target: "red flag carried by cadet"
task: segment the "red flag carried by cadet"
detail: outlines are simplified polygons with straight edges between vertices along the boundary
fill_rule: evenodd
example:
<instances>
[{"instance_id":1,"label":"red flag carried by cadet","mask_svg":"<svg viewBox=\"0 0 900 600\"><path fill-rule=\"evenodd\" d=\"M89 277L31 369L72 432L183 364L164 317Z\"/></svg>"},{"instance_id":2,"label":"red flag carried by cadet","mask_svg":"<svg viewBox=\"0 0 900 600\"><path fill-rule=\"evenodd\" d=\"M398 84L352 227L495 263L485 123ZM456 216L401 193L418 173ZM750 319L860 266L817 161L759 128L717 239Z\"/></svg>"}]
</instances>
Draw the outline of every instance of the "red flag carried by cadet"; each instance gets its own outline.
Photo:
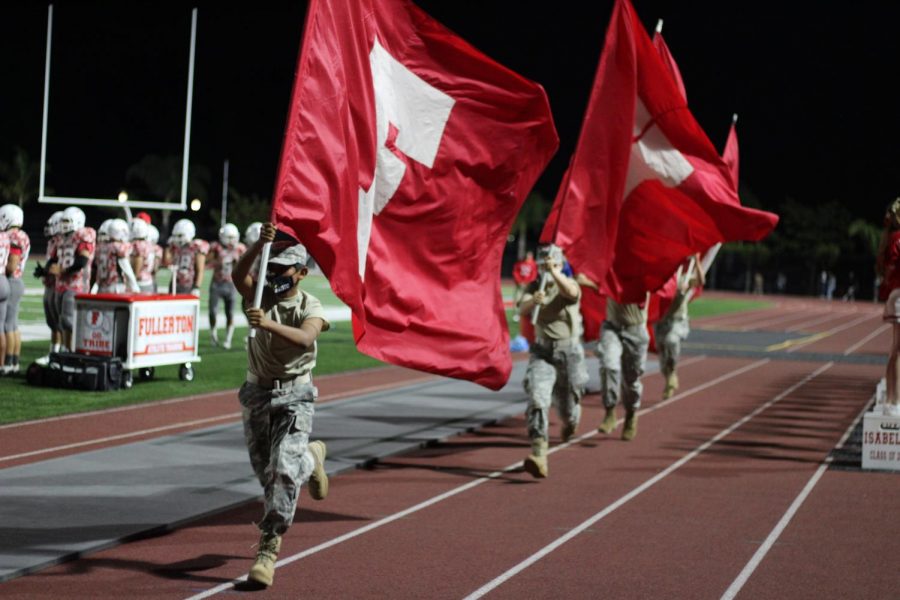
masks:
<instances>
[{"instance_id":1,"label":"red flag carried by cadet","mask_svg":"<svg viewBox=\"0 0 900 600\"><path fill-rule=\"evenodd\" d=\"M762 239L776 226L777 215L740 206L728 169L692 116L670 72L634 12L629 0L616 0L578 145L541 239L555 240L564 250L574 270L601 284L601 292L622 302L638 302L665 283L686 256L705 251L718 242Z\"/></svg>"},{"instance_id":2,"label":"red flag carried by cadet","mask_svg":"<svg viewBox=\"0 0 900 600\"><path fill-rule=\"evenodd\" d=\"M737 113L733 118L722 156L722 160L727 166L733 182L734 188L737 192L739 180L739 156L738 141L736 131Z\"/></svg>"},{"instance_id":3,"label":"red flag carried by cadet","mask_svg":"<svg viewBox=\"0 0 900 600\"><path fill-rule=\"evenodd\" d=\"M486 57L407 0L311 0L309 8L274 197L273 221L305 244L330 281L333 291L352 309L358 349L386 362L470 380L496 390L507 381L511 368L508 333L500 290L500 259L513 220L531 187L559 145L544 89Z\"/></svg>"},{"instance_id":4,"label":"red flag carried by cadet","mask_svg":"<svg viewBox=\"0 0 900 600\"><path fill-rule=\"evenodd\" d=\"M664 63L667 67L681 94L683 99L687 101L686 90L680 70L663 37L661 31L662 21L660 21L652 39L652 42Z\"/></svg>"}]
</instances>

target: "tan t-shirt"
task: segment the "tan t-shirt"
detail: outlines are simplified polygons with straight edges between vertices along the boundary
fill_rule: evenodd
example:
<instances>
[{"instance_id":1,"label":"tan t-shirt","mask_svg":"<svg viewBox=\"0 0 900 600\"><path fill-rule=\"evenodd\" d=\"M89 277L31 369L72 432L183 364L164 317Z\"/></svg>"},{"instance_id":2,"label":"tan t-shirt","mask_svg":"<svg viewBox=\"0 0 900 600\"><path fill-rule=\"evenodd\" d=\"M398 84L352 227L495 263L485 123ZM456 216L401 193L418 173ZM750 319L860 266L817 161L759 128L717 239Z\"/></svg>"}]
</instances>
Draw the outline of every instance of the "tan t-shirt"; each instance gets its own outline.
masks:
<instances>
[{"instance_id":1,"label":"tan t-shirt","mask_svg":"<svg viewBox=\"0 0 900 600\"><path fill-rule=\"evenodd\" d=\"M254 338L249 341L248 358L248 367L250 372L259 377L270 379L286 379L310 373L315 366L317 352L315 343L305 351L285 338L258 328ZM295 296L279 301L268 287L263 294L262 307L267 317L281 324L299 329L305 320L311 318L321 318L324 323L321 331L329 330L331 324L326 320L323 307L318 299L302 290Z\"/></svg>"},{"instance_id":2,"label":"tan t-shirt","mask_svg":"<svg viewBox=\"0 0 900 600\"><path fill-rule=\"evenodd\" d=\"M579 310L579 305L581 294L580 285L578 289L578 297L569 299L560 294L559 287L554 283L549 283L544 290L547 301L540 309L535 331L537 337L553 340L563 340L580 337L582 331L581 318ZM534 293L539 290L539 280L531 283L520 301L521 304L532 298ZM522 318L531 318L530 315Z\"/></svg>"},{"instance_id":3,"label":"tan t-shirt","mask_svg":"<svg viewBox=\"0 0 900 600\"><path fill-rule=\"evenodd\" d=\"M631 326L645 324L647 320L647 313L637 303L620 304L608 296L606 308L606 319L611 322L621 327Z\"/></svg>"}]
</instances>

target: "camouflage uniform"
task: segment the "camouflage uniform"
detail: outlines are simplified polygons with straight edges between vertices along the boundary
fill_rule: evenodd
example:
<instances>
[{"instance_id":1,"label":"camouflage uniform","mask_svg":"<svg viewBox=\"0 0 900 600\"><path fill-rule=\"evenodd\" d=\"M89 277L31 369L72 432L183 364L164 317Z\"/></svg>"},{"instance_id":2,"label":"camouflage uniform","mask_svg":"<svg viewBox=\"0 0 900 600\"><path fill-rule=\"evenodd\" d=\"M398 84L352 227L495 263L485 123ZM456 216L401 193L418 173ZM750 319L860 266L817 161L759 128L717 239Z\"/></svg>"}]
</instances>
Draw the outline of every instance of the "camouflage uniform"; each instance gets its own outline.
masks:
<instances>
[{"instance_id":1,"label":"camouflage uniform","mask_svg":"<svg viewBox=\"0 0 900 600\"><path fill-rule=\"evenodd\" d=\"M314 405L318 392L311 382L310 374L316 363L316 343L303 351L287 339L259 328L248 346L248 368L247 380L240 389L239 396L242 411L245 439L252 467L265 492L265 512L260 528L263 532L282 535L292 524L300 487L307 482L315 466L315 460L308 447L314 412ZM267 317L286 326L299 328L307 318L321 318L324 332L329 328L321 303L313 296L299 289L296 296L278 300L268 287L263 296L262 307Z\"/></svg>"},{"instance_id":2,"label":"camouflage uniform","mask_svg":"<svg viewBox=\"0 0 900 600\"><path fill-rule=\"evenodd\" d=\"M546 302L541 308L535 329L536 337L531 349L524 385L529 401L525 414L530 439L548 439L549 408L554 401L562 421L574 429L580 420L581 412L580 402L588 379L583 348L580 342L582 327L579 309L580 296L572 300L562 297L555 282L545 288ZM539 281L533 281L527 288L519 304L529 301L540 287Z\"/></svg>"},{"instance_id":3,"label":"camouflage uniform","mask_svg":"<svg viewBox=\"0 0 900 600\"><path fill-rule=\"evenodd\" d=\"M640 379L644 372L649 342L649 335L646 328L646 313L636 304L620 305L611 298L607 298L607 316L602 326L599 348L601 392L604 405L608 410L617 406L621 386L622 400L627 410L633 412L639 408L642 394L642 384Z\"/></svg>"},{"instance_id":4,"label":"camouflage uniform","mask_svg":"<svg viewBox=\"0 0 900 600\"><path fill-rule=\"evenodd\" d=\"M283 534L292 524L297 502L300 486L308 480L314 468L314 459L308 448L314 412L314 402L317 397L317 389L310 383L301 383L285 389L270 389L248 381L244 383L239 392L239 399L242 409L245 440L254 472L264 489L265 513L259 529L272 533Z\"/></svg>"},{"instance_id":5,"label":"camouflage uniform","mask_svg":"<svg viewBox=\"0 0 900 600\"><path fill-rule=\"evenodd\" d=\"M660 369L664 376L668 379L675 370L680 354L682 341L686 339L690 332L688 313L688 290L679 285L672 302L664 317L657 322L655 326L656 343L659 351Z\"/></svg>"}]
</instances>

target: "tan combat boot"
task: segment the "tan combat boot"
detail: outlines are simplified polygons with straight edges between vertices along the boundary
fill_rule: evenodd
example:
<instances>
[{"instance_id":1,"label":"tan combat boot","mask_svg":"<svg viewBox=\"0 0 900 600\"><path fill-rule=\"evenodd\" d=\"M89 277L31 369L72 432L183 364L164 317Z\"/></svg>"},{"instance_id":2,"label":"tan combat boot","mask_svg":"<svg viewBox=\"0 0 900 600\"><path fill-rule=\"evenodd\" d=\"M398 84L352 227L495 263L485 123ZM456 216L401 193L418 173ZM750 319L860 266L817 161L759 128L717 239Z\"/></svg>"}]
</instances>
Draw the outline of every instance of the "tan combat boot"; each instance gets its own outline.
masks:
<instances>
[{"instance_id":1,"label":"tan combat boot","mask_svg":"<svg viewBox=\"0 0 900 600\"><path fill-rule=\"evenodd\" d=\"M615 408L606 408L606 415L600 426L598 427L598 431L605 434L608 434L615 430L617 426L617 420Z\"/></svg>"},{"instance_id":2,"label":"tan combat boot","mask_svg":"<svg viewBox=\"0 0 900 600\"><path fill-rule=\"evenodd\" d=\"M671 397L679 387L679 382L677 374L674 371L666 377L666 384L663 393L663 399L667 399Z\"/></svg>"},{"instance_id":3,"label":"tan combat boot","mask_svg":"<svg viewBox=\"0 0 900 600\"><path fill-rule=\"evenodd\" d=\"M563 423L561 431L561 438L563 443L567 442L573 437L577 430L579 423L577 422L573 423L567 422Z\"/></svg>"},{"instance_id":4,"label":"tan combat boot","mask_svg":"<svg viewBox=\"0 0 900 600\"><path fill-rule=\"evenodd\" d=\"M275 566L281 545L281 536L272 533L262 532L257 550L257 557L248 574L248 580L267 586L271 586L274 578Z\"/></svg>"},{"instance_id":5,"label":"tan combat boot","mask_svg":"<svg viewBox=\"0 0 900 600\"><path fill-rule=\"evenodd\" d=\"M548 444L547 440L542 438L537 438L532 440L532 450L530 455L526 457L523 463L524 470L536 478L546 478L548 474L547 452Z\"/></svg>"},{"instance_id":6,"label":"tan combat boot","mask_svg":"<svg viewBox=\"0 0 900 600\"><path fill-rule=\"evenodd\" d=\"M327 497L329 489L329 480L324 466L327 449L325 443L317 440L309 443L308 447L315 460L315 466L309 480L308 487L310 495L314 500L321 500Z\"/></svg>"},{"instance_id":7,"label":"tan combat boot","mask_svg":"<svg viewBox=\"0 0 900 600\"><path fill-rule=\"evenodd\" d=\"M628 441L632 440L636 436L637 430L637 415L635 411L627 411L622 435L622 439Z\"/></svg>"}]
</instances>

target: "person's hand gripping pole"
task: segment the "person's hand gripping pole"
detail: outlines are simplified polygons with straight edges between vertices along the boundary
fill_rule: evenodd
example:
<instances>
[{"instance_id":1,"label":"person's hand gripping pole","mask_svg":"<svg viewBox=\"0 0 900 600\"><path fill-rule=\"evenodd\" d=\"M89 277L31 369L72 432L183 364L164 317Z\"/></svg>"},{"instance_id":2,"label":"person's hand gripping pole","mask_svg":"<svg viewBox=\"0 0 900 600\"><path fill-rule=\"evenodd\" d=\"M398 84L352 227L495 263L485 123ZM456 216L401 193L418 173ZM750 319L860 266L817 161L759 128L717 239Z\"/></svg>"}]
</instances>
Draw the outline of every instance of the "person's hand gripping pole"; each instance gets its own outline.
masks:
<instances>
[{"instance_id":1,"label":"person's hand gripping pole","mask_svg":"<svg viewBox=\"0 0 900 600\"><path fill-rule=\"evenodd\" d=\"M274 239L276 231L275 227L270 223L265 223L261 229L260 234L260 240L264 242L261 252L259 267L259 274L257 280L253 304L252 308L260 308L264 289L266 284L266 277L267 269L272 243ZM249 333L250 339L254 338L257 330L256 328L252 328Z\"/></svg>"}]
</instances>

